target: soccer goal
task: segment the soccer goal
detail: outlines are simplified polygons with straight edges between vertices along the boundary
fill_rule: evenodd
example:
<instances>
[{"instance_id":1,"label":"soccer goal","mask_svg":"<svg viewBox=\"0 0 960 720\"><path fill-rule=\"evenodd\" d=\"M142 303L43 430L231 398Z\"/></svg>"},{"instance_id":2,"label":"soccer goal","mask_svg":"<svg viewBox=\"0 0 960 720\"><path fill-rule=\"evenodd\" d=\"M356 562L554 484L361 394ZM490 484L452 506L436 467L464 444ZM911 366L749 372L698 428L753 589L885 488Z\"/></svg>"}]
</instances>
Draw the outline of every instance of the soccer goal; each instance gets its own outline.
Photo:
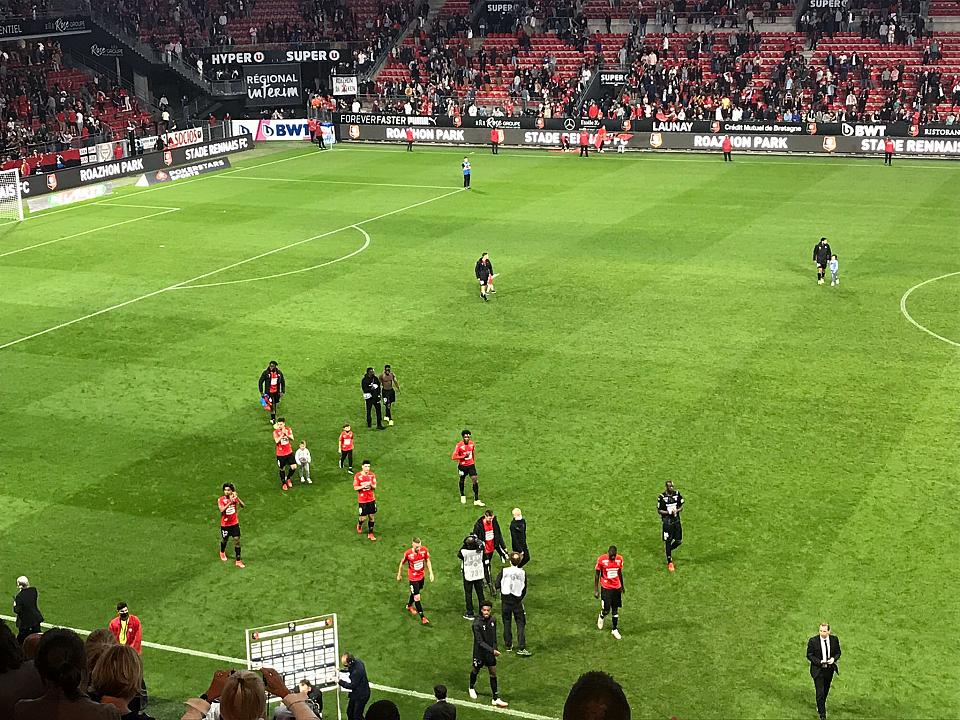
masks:
<instances>
[{"instance_id":1,"label":"soccer goal","mask_svg":"<svg viewBox=\"0 0 960 720\"><path fill-rule=\"evenodd\" d=\"M17 169L0 170L0 221L22 221L24 217L22 200L20 175Z\"/></svg>"}]
</instances>

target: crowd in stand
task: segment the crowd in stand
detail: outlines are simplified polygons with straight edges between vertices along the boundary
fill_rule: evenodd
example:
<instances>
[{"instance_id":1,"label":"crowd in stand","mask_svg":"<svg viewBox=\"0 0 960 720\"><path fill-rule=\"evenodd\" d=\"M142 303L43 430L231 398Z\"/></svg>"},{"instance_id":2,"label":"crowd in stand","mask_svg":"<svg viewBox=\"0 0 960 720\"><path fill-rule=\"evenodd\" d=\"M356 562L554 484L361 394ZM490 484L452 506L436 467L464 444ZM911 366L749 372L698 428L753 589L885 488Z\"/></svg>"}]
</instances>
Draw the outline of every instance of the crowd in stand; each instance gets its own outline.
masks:
<instances>
[{"instance_id":1,"label":"crowd in stand","mask_svg":"<svg viewBox=\"0 0 960 720\"><path fill-rule=\"evenodd\" d=\"M3 158L28 156L43 150L58 150L68 148L75 139L91 138L113 138L114 130L105 121L106 116L115 117L125 113L128 120L136 118L138 123L145 120L136 98L131 98L124 89L95 79L75 87L61 86L57 79L50 80L49 74L62 70L62 50L56 42L21 42L8 45L0 52L0 154Z\"/></svg>"}]
</instances>

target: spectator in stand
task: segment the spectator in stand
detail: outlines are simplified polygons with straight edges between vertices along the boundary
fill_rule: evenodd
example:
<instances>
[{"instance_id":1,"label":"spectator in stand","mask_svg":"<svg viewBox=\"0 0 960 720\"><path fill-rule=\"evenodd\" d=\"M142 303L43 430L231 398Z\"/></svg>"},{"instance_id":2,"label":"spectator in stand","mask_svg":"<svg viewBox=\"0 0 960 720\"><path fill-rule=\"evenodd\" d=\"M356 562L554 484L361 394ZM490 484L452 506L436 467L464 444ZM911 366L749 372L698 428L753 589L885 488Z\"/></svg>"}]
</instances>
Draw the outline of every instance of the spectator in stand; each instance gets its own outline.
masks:
<instances>
[{"instance_id":1,"label":"spectator in stand","mask_svg":"<svg viewBox=\"0 0 960 720\"><path fill-rule=\"evenodd\" d=\"M13 716L14 707L19 700L39 697L44 691L44 685L32 661L26 659L20 645L9 626L0 620L0 718L9 718Z\"/></svg>"},{"instance_id":2,"label":"spectator in stand","mask_svg":"<svg viewBox=\"0 0 960 720\"><path fill-rule=\"evenodd\" d=\"M39 633L44 619L38 607L38 592L36 588L31 587L28 578L20 575L17 579L18 592L14 599L13 607L16 618L16 623L19 630L17 638L18 642L22 642L28 635Z\"/></svg>"},{"instance_id":3,"label":"spectator in stand","mask_svg":"<svg viewBox=\"0 0 960 720\"><path fill-rule=\"evenodd\" d=\"M21 699L15 706L12 720L50 720L54 718L68 718L72 720L117 720L121 715L115 706L96 703L81 692L81 684L85 667L84 643L74 631L58 627L45 633L41 639L35 664L45 688L44 694L36 699Z\"/></svg>"},{"instance_id":4,"label":"spectator in stand","mask_svg":"<svg viewBox=\"0 0 960 720\"><path fill-rule=\"evenodd\" d=\"M446 700L448 692L446 685L438 684L433 689L436 702L425 709L423 720L456 720L456 707Z\"/></svg>"},{"instance_id":5,"label":"spectator in stand","mask_svg":"<svg viewBox=\"0 0 960 720\"><path fill-rule=\"evenodd\" d=\"M319 720L318 716L308 706L306 693L293 693L287 688L279 674L273 668L262 668L259 673L246 670L228 672L223 669L215 672L208 689L198 698L192 698L186 701L188 708L180 720L204 720L213 701L220 700L220 717L224 720L264 720L266 716L266 692L281 698L284 706L291 711L295 720Z\"/></svg>"},{"instance_id":6,"label":"spectator in stand","mask_svg":"<svg viewBox=\"0 0 960 720\"><path fill-rule=\"evenodd\" d=\"M562 720L629 720L631 716L630 707L622 688L611 676L604 672L595 671L583 673L571 689L564 704Z\"/></svg>"},{"instance_id":7,"label":"spectator in stand","mask_svg":"<svg viewBox=\"0 0 960 720\"><path fill-rule=\"evenodd\" d=\"M105 646L91 674L91 698L103 704L115 707L121 713L121 720L153 720L139 710L138 697L143 681L143 669L140 657L132 647L121 645Z\"/></svg>"}]
</instances>

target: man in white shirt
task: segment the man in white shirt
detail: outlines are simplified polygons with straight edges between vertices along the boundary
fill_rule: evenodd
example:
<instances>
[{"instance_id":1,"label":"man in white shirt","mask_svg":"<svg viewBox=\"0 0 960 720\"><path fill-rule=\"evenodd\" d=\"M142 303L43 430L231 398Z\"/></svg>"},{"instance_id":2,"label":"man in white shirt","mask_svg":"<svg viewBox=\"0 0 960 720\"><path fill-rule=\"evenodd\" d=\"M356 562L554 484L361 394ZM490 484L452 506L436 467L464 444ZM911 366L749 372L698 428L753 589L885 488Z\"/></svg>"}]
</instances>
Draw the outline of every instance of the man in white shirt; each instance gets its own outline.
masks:
<instances>
[{"instance_id":1,"label":"man in white shirt","mask_svg":"<svg viewBox=\"0 0 960 720\"><path fill-rule=\"evenodd\" d=\"M295 459L299 474L301 483L313 484L310 475L310 471L311 455L309 450L306 446L306 442L301 440L299 447L295 454Z\"/></svg>"},{"instance_id":2,"label":"man in white shirt","mask_svg":"<svg viewBox=\"0 0 960 720\"><path fill-rule=\"evenodd\" d=\"M505 650L509 652L513 649L511 621L516 620L517 638L517 646L516 655L521 656L528 656L532 654L525 648L525 629L526 621L523 603L527 588L525 572L519 565L522 559L520 553L514 552L509 555L510 565L499 572L495 582L495 588L501 592L503 631Z\"/></svg>"}]
</instances>

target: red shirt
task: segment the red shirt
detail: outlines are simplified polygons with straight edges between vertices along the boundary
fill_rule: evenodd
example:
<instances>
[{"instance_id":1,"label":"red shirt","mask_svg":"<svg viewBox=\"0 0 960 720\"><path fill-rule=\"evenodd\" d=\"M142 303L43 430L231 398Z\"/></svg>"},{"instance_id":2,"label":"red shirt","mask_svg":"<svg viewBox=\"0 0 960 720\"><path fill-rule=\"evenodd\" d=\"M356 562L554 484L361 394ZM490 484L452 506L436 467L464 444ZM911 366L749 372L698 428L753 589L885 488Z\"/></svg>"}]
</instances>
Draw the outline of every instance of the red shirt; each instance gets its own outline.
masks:
<instances>
[{"instance_id":1,"label":"red shirt","mask_svg":"<svg viewBox=\"0 0 960 720\"><path fill-rule=\"evenodd\" d=\"M291 442L293 435L292 429L287 427L278 430L274 430L273 435L276 446L276 453L277 457L282 457L287 456L293 453Z\"/></svg>"},{"instance_id":2,"label":"red shirt","mask_svg":"<svg viewBox=\"0 0 960 720\"><path fill-rule=\"evenodd\" d=\"M579 139L581 145L585 146L589 144L589 134L585 131L581 131Z\"/></svg>"},{"instance_id":3,"label":"red shirt","mask_svg":"<svg viewBox=\"0 0 960 720\"><path fill-rule=\"evenodd\" d=\"M451 458L457 461L460 466L471 466L475 465L474 450L475 444L472 440L468 442L461 441L457 444Z\"/></svg>"},{"instance_id":4,"label":"red shirt","mask_svg":"<svg viewBox=\"0 0 960 720\"><path fill-rule=\"evenodd\" d=\"M600 572L600 586L605 589L611 589L618 590L622 588L620 576L620 572L623 566L623 558L619 554L612 560L606 554L599 557L596 564L595 570Z\"/></svg>"},{"instance_id":5,"label":"red shirt","mask_svg":"<svg viewBox=\"0 0 960 720\"><path fill-rule=\"evenodd\" d=\"M354 441L354 434L351 430L350 432L342 431L339 437L339 443L340 451L343 452L349 451L353 449Z\"/></svg>"},{"instance_id":6,"label":"red shirt","mask_svg":"<svg viewBox=\"0 0 960 720\"><path fill-rule=\"evenodd\" d=\"M493 518L484 518L482 521L484 535L483 537L485 554L490 555L495 551L495 534Z\"/></svg>"},{"instance_id":7,"label":"red shirt","mask_svg":"<svg viewBox=\"0 0 960 720\"><path fill-rule=\"evenodd\" d=\"M496 129L491 129L490 134L490 139L491 143L498 143L499 139L499 131Z\"/></svg>"},{"instance_id":8,"label":"red shirt","mask_svg":"<svg viewBox=\"0 0 960 720\"><path fill-rule=\"evenodd\" d=\"M732 142L729 137L725 137L722 143L722 152L731 152L732 148Z\"/></svg>"},{"instance_id":9,"label":"red shirt","mask_svg":"<svg viewBox=\"0 0 960 720\"><path fill-rule=\"evenodd\" d=\"M279 393L279 373L275 371L271 371L269 374L268 385L268 390L267 390L269 394L275 394Z\"/></svg>"},{"instance_id":10,"label":"red shirt","mask_svg":"<svg viewBox=\"0 0 960 720\"><path fill-rule=\"evenodd\" d=\"M218 501L219 509L221 513L221 527L230 527L238 525L239 522L237 512L237 503L235 499L229 499L225 496L221 496Z\"/></svg>"},{"instance_id":11,"label":"red shirt","mask_svg":"<svg viewBox=\"0 0 960 720\"><path fill-rule=\"evenodd\" d=\"M405 132L405 135L407 142L413 142L414 138L414 135L412 129L408 128L407 128Z\"/></svg>"},{"instance_id":12,"label":"red shirt","mask_svg":"<svg viewBox=\"0 0 960 720\"><path fill-rule=\"evenodd\" d=\"M893 154L894 150L894 144L892 140L886 139L884 145L884 152Z\"/></svg>"},{"instance_id":13,"label":"red shirt","mask_svg":"<svg viewBox=\"0 0 960 720\"><path fill-rule=\"evenodd\" d=\"M139 618L131 613L127 619L124 639L126 643L122 643L134 648L139 655L141 653L142 635L142 627ZM115 616L110 622L108 627L119 643L124 632L123 624L119 617Z\"/></svg>"},{"instance_id":14,"label":"red shirt","mask_svg":"<svg viewBox=\"0 0 960 720\"><path fill-rule=\"evenodd\" d=\"M406 550L403 561L407 564L407 569L408 579L412 582L423 581L426 562L430 557L429 552L426 546L421 546L418 551L410 548Z\"/></svg>"},{"instance_id":15,"label":"red shirt","mask_svg":"<svg viewBox=\"0 0 960 720\"><path fill-rule=\"evenodd\" d=\"M376 475L372 473L366 474L362 471L355 474L354 483L354 487L358 494L358 503L362 504L375 501ZM368 481L370 485L369 489L363 489L362 484Z\"/></svg>"}]
</instances>

